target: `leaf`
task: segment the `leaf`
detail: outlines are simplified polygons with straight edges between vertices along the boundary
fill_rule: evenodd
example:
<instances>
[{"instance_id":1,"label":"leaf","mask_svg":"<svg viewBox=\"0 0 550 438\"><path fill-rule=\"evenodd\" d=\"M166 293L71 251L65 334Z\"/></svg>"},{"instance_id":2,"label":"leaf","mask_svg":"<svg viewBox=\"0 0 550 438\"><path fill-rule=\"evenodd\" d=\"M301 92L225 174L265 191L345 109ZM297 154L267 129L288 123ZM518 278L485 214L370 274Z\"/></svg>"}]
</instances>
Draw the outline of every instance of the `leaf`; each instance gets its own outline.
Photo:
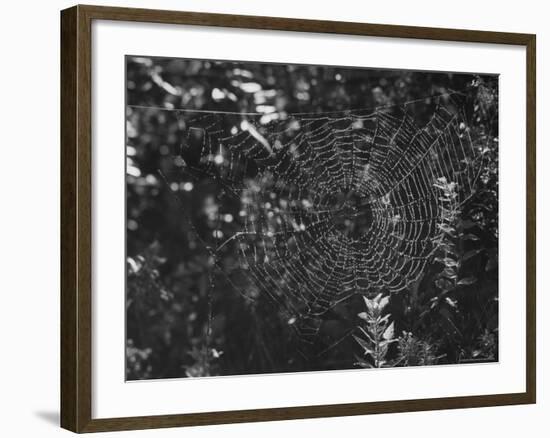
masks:
<instances>
[{"instance_id":1,"label":"leaf","mask_svg":"<svg viewBox=\"0 0 550 438\"><path fill-rule=\"evenodd\" d=\"M133 258L129 257L128 256L127 260L130 270L132 274L136 274L141 268L142 267L141 264L137 263Z\"/></svg>"},{"instance_id":2,"label":"leaf","mask_svg":"<svg viewBox=\"0 0 550 438\"><path fill-rule=\"evenodd\" d=\"M379 303L379 308L381 312L385 307L386 307L389 302L389 296L386 296L381 299Z\"/></svg>"},{"instance_id":3,"label":"leaf","mask_svg":"<svg viewBox=\"0 0 550 438\"><path fill-rule=\"evenodd\" d=\"M467 277L465 278L464 278L459 281L458 281L457 285L469 285L473 284L478 280L474 277Z\"/></svg>"},{"instance_id":4,"label":"leaf","mask_svg":"<svg viewBox=\"0 0 550 438\"><path fill-rule=\"evenodd\" d=\"M450 267L454 267L458 266L458 262L457 262L453 259L449 257L445 257L445 258L439 260L442 262L446 265Z\"/></svg>"},{"instance_id":5,"label":"leaf","mask_svg":"<svg viewBox=\"0 0 550 438\"><path fill-rule=\"evenodd\" d=\"M467 260L482 252L484 250L482 249L476 249L468 251L464 254L463 258L463 261Z\"/></svg>"},{"instance_id":6,"label":"leaf","mask_svg":"<svg viewBox=\"0 0 550 438\"><path fill-rule=\"evenodd\" d=\"M447 225L443 224L437 224L437 227L442 231L447 234L452 235L454 234L454 229Z\"/></svg>"},{"instance_id":7,"label":"leaf","mask_svg":"<svg viewBox=\"0 0 550 438\"><path fill-rule=\"evenodd\" d=\"M355 355L356 362L354 363L357 365L363 368L372 368L372 366L370 363L366 362L362 359Z\"/></svg>"},{"instance_id":8,"label":"leaf","mask_svg":"<svg viewBox=\"0 0 550 438\"><path fill-rule=\"evenodd\" d=\"M362 312L358 314L358 317L366 321L368 321L368 316L366 312Z\"/></svg>"},{"instance_id":9,"label":"leaf","mask_svg":"<svg viewBox=\"0 0 550 438\"><path fill-rule=\"evenodd\" d=\"M444 269L443 274L445 277L451 279L455 279L457 275L456 274L455 270L449 267L448 267Z\"/></svg>"},{"instance_id":10,"label":"leaf","mask_svg":"<svg viewBox=\"0 0 550 438\"><path fill-rule=\"evenodd\" d=\"M365 340L354 335L353 337L356 341L363 349L366 355L367 354L373 355L374 353L374 351L373 351Z\"/></svg>"},{"instance_id":11,"label":"leaf","mask_svg":"<svg viewBox=\"0 0 550 438\"><path fill-rule=\"evenodd\" d=\"M389 314L384 315L382 318L379 319L379 324L385 323L389 318L391 315Z\"/></svg>"},{"instance_id":12,"label":"leaf","mask_svg":"<svg viewBox=\"0 0 550 438\"><path fill-rule=\"evenodd\" d=\"M368 311L372 313L374 310L374 301L376 298L372 300L368 298L365 296L363 296L364 301L366 306L368 310Z\"/></svg>"},{"instance_id":13,"label":"leaf","mask_svg":"<svg viewBox=\"0 0 550 438\"><path fill-rule=\"evenodd\" d=\"M450 306L456 309L457 308L457 304L456 300L451 299L450 297L446 297L445 300Z\"/></svg>"},{"instance_id":14,"label":"leaf","mask_svg":"<svg viewBox=\"0 0 550 438\"><path fill-rule=\"evenodd\" d=\"M465 235L462 238L465 240L469 240L476 241L480 240L479 237L473 234L470 233Z\"/></svg>"},{"instance_id":15,"label":"leaf","mask_svg":"<svg viewBox=\"0 0 550 438\"><path fill-rule=\"evenodd\" d=\"M216 359L221 357L222 356L224 352L220 350L217 350L214 348L211 349L212 357Z\"/></svg>"},{"instance_id":16,"label":"leaf","mask_svg":"<svg viewBox=\"0 0 550 438\"><path fill-rule=\"evenodd\" d=\"M359 327L360 330L365 336L372 344L375 344L375 342L366 330L361 327Z\"/></svg>"},{"instance_id":17,"label":"leaf","mask_svg":"<svg viewBox=\"0 0 550 438\"><path fill-rule=\"evenodd\" d=\"M395 342L398 342L398 339L392 339L388 340L385 340L380 342L379 345L380 349L384 349L386 351L381 355L384 356L387 352L387 346Z\"/></svg>"},{"instance_id":18,"label":"leaf","mask_svg":"<svg viewBox=\"0 0 550 438\"><path fill-rule=\"evenodd\" d=\"M388 341L393 339L394 337L394 322L392 322L386 329L383 334L383 338Z\"/></svg>"}]
</instances>

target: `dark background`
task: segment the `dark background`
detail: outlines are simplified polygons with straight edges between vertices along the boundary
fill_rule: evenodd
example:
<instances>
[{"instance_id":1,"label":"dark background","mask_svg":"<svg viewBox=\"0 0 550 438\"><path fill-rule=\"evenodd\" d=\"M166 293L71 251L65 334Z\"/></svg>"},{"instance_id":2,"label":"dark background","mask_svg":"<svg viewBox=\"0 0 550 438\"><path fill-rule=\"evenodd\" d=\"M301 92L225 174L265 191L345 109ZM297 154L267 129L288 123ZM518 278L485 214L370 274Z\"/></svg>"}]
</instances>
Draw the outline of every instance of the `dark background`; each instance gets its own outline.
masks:
<instances>
[{"instance_id":1,"label":"dark background","mask_svg":"<svg viewBox=\"0 0 550 438\"><path fill-rule=\"evenodd\" d=\"M417 101L408 105L419 125L425 124L433 112L430 96L461 90L467 95L462 110L475 144L482 147L486 158L475 194L464 207L448 240L455 259L461 261L459 275L465 282L451 288L443 284L449 269L445 261L433 262L420 283L392 297L386 309L395 325L395 335L386 357L388 366L461 363L498 360L498 122L497 78L480 75L358 69L317 66L224 62L138 57L127 57L127 249L128 265L127 290L127 379L137 379L337 369L364 366L369 363L360 344L349 333L365 323L358 315L366 307L360 299L350 301L341 312L328 314L325 318L321 354L304 355L300 338L295 335L292 325L268 297L256 290L236 291L215 274L208 252L198 237L212 225L204 222L204 210L212 207L211 188L195 179L190 193L182 188L189 179L178 163L182 132L182 115L175 108L239 112L274 111L280 113L320 112L374 108ZM228 266L238 262L231 251L219 255ZM238 123L239 115L228 116L228 121ZM342 339L334 348L332 341Z\"/></svg>"}]
</instances>

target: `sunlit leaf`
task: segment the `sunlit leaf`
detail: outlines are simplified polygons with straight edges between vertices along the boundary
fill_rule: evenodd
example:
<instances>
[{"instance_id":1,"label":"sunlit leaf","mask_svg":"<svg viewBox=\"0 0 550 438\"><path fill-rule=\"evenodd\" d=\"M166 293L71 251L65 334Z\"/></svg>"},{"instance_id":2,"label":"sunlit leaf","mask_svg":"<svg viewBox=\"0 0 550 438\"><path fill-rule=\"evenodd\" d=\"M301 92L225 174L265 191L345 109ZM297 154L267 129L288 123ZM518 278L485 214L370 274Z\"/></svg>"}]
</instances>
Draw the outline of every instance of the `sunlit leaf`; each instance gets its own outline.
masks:
<instances>
[{"instance_id":1,"label":"sunlit leaf","mask_svg":"<svg viewBox=\"0 0 550 438\"><path fill-rule=\"evenodd\" d=\"M478 280L474 277L467 277L458 281L457 285L469 285L473 284Z\"/></svg>"},{"instance_id":2,"label":"sunlit leaf","mask_svg":"<svg viewBox=\"0 0 550 438\"><path fill-rule=\"evenodd\" d=\"M392 322L386 329L383 334L383 338L386 340L390 340L393 339L394 335L394 322Z\"/></svg>"}]
</instances>

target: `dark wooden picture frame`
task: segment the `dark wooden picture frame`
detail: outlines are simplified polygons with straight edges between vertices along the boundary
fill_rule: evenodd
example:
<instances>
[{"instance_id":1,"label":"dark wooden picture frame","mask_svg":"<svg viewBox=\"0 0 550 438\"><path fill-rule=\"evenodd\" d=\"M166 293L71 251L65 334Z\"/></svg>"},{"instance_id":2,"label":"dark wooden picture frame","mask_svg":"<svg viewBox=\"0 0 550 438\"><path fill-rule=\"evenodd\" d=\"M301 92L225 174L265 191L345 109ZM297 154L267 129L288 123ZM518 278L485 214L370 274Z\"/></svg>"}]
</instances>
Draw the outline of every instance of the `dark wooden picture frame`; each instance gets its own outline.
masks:
<instances>
[{"instance_id":1,"label":"dark wooden picture frame","mask_svg":"<svg viewBox=\"0 0 550 438\"><path fill-rule=\"evenodd\" d=\"M535 270L536 203L535 144L536 79L535 74L536 35L524 34L355 23L264 17L87 6L80 5L61 11L61 426L75 432L90 432L310 418L523 404L536 403L536 301ZM91 108L92 104L91 77L91 26L93 20L108 20L304 32L499 44L526 46L526 94L527 198L526 275L526 392L518 393L374 402L170 415L92 419L92 290L91 286L92 204Z\"/></svg>"}]
</instances>

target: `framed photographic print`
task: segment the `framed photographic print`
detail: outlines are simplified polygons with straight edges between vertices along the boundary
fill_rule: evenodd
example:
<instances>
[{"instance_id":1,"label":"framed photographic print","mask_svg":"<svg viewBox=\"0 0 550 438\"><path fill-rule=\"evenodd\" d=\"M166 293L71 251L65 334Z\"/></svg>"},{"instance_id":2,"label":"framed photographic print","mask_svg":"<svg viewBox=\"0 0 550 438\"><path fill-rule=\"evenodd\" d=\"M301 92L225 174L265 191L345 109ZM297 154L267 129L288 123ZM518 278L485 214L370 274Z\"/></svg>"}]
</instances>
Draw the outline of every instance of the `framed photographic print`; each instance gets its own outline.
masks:
<instances>
[{"instance_id":1,"label":"framed photographic print","mask_svg":"<svg viewBox=\"0 0 550 438\"><path fill-rule=\"evenodd\" d=\"M535 35L88 6L76 6L61 13L62 224L61 395L61 426L76 432L87 432L535 403Z\"/></svg>"}]
</instances>

